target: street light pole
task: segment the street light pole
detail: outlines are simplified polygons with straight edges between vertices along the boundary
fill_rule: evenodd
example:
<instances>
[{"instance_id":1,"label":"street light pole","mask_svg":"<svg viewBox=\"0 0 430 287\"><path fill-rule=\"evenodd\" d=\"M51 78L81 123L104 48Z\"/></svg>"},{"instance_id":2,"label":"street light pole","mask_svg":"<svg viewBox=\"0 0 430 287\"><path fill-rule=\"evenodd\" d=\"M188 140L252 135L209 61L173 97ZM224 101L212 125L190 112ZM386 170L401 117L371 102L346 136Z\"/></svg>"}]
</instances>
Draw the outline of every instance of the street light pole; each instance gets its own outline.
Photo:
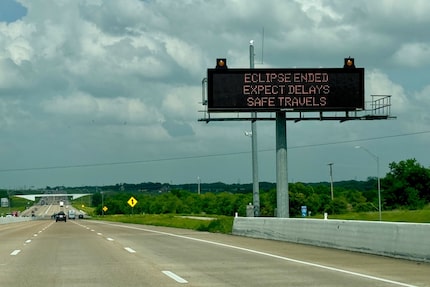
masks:
<instances>
[{"instance_id":1,"label":"street light pole","mask_svg":"<svg viewBox=\"0 0 430 287\"><path fill-rule=\"evenodd\" d=\"M355 148L360 148L367 152L369 155L375 159L377 166L377 180L378 198L378 203L379 217L379 221L383 220L382 219L381 202L381 188L379 172L380 168L379 161L379 157L365 148L361 146L355 146Z\"/></svg>"},{"instance_id":2,"label":"street light pole","mask_svg":"<svg viewBox=\"0 0 430 287\"><path fill-rule=\"evenodd\" d=\"M254 216L257 217L260 215L260 209L259 186L258 171L257 138L257 128L256 123L257 113L252 111L251 131L252 149L252 163L253 185L253 196ZM249 48L250 64L250 68L254 70L254 49L253 42L251 39Z\"/></svg>"}]
</instances>

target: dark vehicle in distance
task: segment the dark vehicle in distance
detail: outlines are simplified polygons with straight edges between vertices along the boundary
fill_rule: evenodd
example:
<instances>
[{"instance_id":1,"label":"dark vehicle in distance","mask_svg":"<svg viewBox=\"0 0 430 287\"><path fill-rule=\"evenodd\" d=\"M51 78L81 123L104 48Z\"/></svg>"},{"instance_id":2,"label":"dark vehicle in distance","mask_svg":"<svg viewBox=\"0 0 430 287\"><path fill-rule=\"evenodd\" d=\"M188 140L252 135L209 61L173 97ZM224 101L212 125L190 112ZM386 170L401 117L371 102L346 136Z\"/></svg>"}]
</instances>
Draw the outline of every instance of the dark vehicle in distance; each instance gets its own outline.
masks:
<instances>
[{"instance_id":1,"label":"dark vehicle in distance","mask_svg":"<svg viewBox=\"0 0 430 287\"><path fill-rule=\"evenodd\" d=\"M79 219L83 219L84 217L84 216L81 212L78 216Z\"/></svg>"},{"instance_id":2,"label":"dark vehicle in distance","mask_svg":"<svg viewBox=\"0 0 430 287\"><path fill-rule=\"evenodd\" d=\"M61 221L67 222L66 221L66 214L62 211L61 211L57 213L55 218L56 220L56 222Z\"/></svg>"}]
</instances>

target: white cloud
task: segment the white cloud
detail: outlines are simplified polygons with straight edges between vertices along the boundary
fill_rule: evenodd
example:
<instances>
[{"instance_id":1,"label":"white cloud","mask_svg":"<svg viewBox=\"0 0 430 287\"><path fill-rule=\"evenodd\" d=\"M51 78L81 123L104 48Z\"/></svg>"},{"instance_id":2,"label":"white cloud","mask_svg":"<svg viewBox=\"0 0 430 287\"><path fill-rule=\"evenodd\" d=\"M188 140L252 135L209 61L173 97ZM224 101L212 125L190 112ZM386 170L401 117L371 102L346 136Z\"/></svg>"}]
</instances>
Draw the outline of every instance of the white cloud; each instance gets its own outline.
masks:
<instances>
[{"instance_id":1,"label":"white cloud","mask_svg":"<svg viewBox=\"0 0 430 287\"><path fill-rule=\"evenodd\" d=\"M46 112L60 116L72 117L78 119L86 118L90 121L98 123L100 122L109 125L114 124L120 125L125 124L146 125L158 122L163 119L163 115L159 113L156 109L147 106L141 99L120 97L116 98L96 98L86 94L76 93L69 96L58 96L43 102L43 107Z\"/></svg>"},{"instance_id":2,"label":"white cloud","mask_svg":"<svg viewBox=\"0 0 430 287\"><path fill-rule=\"evenodd\" d=\"M366 99L375 94L392 95L392 114L399 117L394 121L355 122L341 124L330 122L304 122L289 124L289 141L299 145L315 144L322 141L374 137L390 133L408 133L413 125L426 129L418 122L427 123L428 67L430 56L428 40L430 1L415 0L412 6L409 0L387 1L333 1L293 1L272 0L264 1L182 1L20 0L28 9L28 14L20 20L9 24L0 23L0 130L4 136L0 140L1 148L16 143L2 159L0 168L9 165L42 166L54 160L53 153L63 161L111 161L144 157L157 158L248 151L251 143L242 133L250 128L250 122L197 122L202 116L201 83L208 67L213 68L217 57L227 57L230 67L249 67L249 40L254 39L256 67L342 67L344 57L354 56L359 67L366 67ZM202 171L213 167L204 160L193 162L197 170L188 172L219 181L246 181L252 176L246 162L225 155L205 176ZM261 148L275 147L274 122L258 123ZM300 172L301 163L294 162L295 179L313 176L317 181L327 176L311 166ZM313 154L302 160L310 162L338 156L334 154ZM52 177L29 177L28 181L35 180L42 185L52 185ZM72 176L63 176L64 184L82 183ZM162 167L171 175L175 174L172 163ZM273 170L273 166L261 165L261 171ZM142 173L152 173L150 168L143 168ZM181 181L173 176L167 180ZM110 174L103 179L108 184ZM162 180L164 175L153 174ZM264 27L264 44L261 36ZM421 158L430 160L424 153ZM345 172L346 179L353 177Z\"/></svg>"},{"instance_id":3,"label":"white cloud","mask_svg":"<svg viewBox=\"0 0 430 287\"><path fill-rule=\"evenodd\" d=\"M24 118L28 118L29 116L28 112L22 110L22 103L18 100L13 100L9 101L3 100L0 103L0 130L8 130L10 131L19 128L18 122Z\"/></svg>"},{"instance_id":4,"label":"white cloud","mask_svg":"<svg viewBox=\"0 0 430 287\"><path fill-rule=\"evenodd\" d=\"M366 71L366 77L365 81L366 85L366 94L368 100L372 100L371 95L376 95L385 96L383 95L391 96L391 103L392 107L391 110L393 114L401 113L405 112L409 109L411 104L406 95L403 87L389 79L388 75L385 74L378 70L372 70L370 71Z\"/></svg>"},{"instance_id":5,"label":"white cloud","mask_svg":"<svg viewBox=\"0 0 430 287\"><path fill-rule=\"evenodd\" d=\"M404 44L395 52L393 56L393 60L400 65L412 67L421 67L430 65L430 43L426 42L427 43L408 43Z\"/></svg>"},{"instance_id":6,"label":"white cloud","mask_svg":"<svg viewBox=\"0 0 430 287\"><path fill-rule=\"evenodd\" d=\"M415 120L411 124L415 130L427 130L430 123L430 114L428 110L430 106L430 85L426 85L421 91L417 91L414 95L415 105L414 109L410 109L409 112L413 114L412 116Z\"/></svg>"},{"instance_id":7,"label":"white cloud","mask_svg":"<svg viewBox=\"0 0 430 287\"><path fill-rule=\"evenodd\" d=\"M338 21L342 19L342 11L337 12L333 8L328 5L324 5L324 1L318 0L311 1L307 0L296 0L297 2L301 4L303 10L308 16L311 19L317 24L321 22L323 18L327 17L335 21Z\"/></svg>"},{"instance_id":8,"label":"white cloud","mask_svg":"<svg viewBox=\"0 0 430 287\"><path fill-rule=\"evenodd\" d=\"M201 102L201 88L193 87L181 86L183 87L174 87L166 96L163 101L161 109L166 116L166 117L190 121L195 121L198 115L197 110L202 109Z\"/></svg>"},{"instance_id":9,"label":"white cloud","mask_svg":"<svg viewBox=\"0 0 430 287\"><path fill-rule=\"evenodd\" d=\"M199 49L192 45L186 42L176 38L166 38L164 41L166 48L167 54L171 57L173 61L177 64L184 70L193 73L195 73L199 71L203 65L202 56Z\"/></svg>"}]
</instances>

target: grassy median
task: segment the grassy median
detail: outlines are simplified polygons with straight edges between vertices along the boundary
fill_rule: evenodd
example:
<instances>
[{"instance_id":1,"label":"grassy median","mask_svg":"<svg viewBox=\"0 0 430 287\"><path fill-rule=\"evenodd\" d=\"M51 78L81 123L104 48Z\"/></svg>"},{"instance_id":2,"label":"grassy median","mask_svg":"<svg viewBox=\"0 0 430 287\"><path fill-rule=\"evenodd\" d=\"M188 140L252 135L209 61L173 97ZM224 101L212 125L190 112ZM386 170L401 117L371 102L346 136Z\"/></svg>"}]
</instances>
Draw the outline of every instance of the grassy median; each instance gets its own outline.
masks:
<instances>
[{"instance_id":1,"label":"grassy median","mask_svg":"<svg viewBox=\"0 0 430 287\"><path fill-rule=\"evenodd\" d=\"M224 233L228 234L232 232L233 217L223 216L216 216L218 215L207 217L183 215L172 214L152 215L147 214L143 215L110 215L98 216L91 218L93 219L127 223L161 226L189 229L201 231L205 231L217 233Z\"/></svg>"},{"instance_id":2,"label":"grassy median","mask_svg":"<svg viewBox=\"0 0 430 287\"><path fill-rule=\"evenodd\" d=\"M382 211L381 215L382 221L397 222L423 223L430 223L430 207L426 207L426 208L418 210L400 210L386 211ZM331 219L358 220L371 221L375 221L379 220L379 212L363 212L361 213L348 213L336 215L329 215L328 218Z\"/></svg>"}]
</instances>

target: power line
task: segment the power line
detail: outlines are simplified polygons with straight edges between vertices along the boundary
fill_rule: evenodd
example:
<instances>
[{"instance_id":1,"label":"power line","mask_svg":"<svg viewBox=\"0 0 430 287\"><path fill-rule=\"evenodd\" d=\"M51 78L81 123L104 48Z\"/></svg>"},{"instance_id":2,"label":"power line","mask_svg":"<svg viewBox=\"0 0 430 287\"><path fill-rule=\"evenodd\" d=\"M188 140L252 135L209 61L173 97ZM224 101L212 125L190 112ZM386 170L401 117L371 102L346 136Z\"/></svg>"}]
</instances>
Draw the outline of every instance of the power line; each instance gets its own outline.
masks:
<instances>
[{"instance_id":1,"label":"power line","mask_svg":"<svg viewBox=\"0 0 430 287\"><path fill-rule=\"evenodd\" d=\"M79 164L75 165L64 165L52 166L38 167L20 168L0 169L0 173L5 172L34 171L41 170L63 169L78 168L83 168L96 167L109 166L122 165L143 164L157 162L183 160L205 158L228 156L232 156L244 154L248 154L252 151L240 151L238 152L224 153L203 155L191 156L176 157L144 160L126 161L99 163ZM341 141L313 144L296 146L288 147L288 149L310 148L315 147L351 143L378 140L390 138L400 137L411 136L430 133L430 131L423 131L417 132L404 134L383 136L379 137L374 137L362 139L357 139ZM270 149L260 149L259 152L267 152L276 150L272 148Z\"/></svg>"},{"instance_id":2,"label":"power line","mask_svg":"<svg viewBox=\"0 0 430 287\"><path fill-rule=\"evenodd\" d=\"M314 144L297 146L295 147L290 147L290 149L301 148L312 147L329 145L340 144L369 141L385 139L390 138L401 137L417 135L422 134L430 133L430 131L420 131L422 132L417 132L404 134L394 135L385 136L368 138L362 139L356 139L344 141L331 142L325 143Z\"/></svg>"}]
</instances>

